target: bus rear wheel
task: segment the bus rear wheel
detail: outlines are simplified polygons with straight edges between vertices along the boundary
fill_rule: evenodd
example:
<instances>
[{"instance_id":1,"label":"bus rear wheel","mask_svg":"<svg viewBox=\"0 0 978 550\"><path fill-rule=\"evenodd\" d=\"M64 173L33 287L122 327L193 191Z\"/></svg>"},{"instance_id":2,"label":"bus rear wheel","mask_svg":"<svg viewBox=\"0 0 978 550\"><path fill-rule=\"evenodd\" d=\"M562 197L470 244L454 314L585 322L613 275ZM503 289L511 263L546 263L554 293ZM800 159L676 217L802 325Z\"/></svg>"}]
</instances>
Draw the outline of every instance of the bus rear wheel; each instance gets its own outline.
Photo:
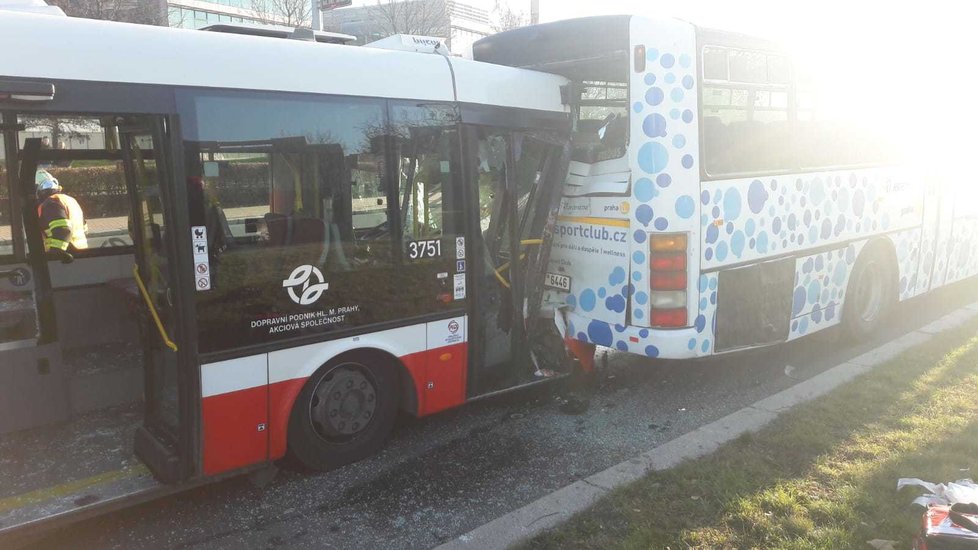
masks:
<instances>
[{"instance_id":1,"label":"bus rear wheel","mask_svg":"<svg viewBox=\"0 0 978 550\"><path fill-rule=\"evenodd\" d=\"M336 468L365 458L381 450L391 432L397 415L398 381L396 369L386 357L371 353L358 353L342 356L323 367L307 381L294 404L289 423L288 442L289 457L305 468L323 471Z\"/></svg>"},{"instance_id":2,"label":"bus rear wheel","mask_svg":"<svg viewBox=\"0 0 978 550\"><path fill-rule=\"evenodd\" d=\"M848 284L843 309L843 325L849 338L855 341L859 341L873 334L883 323L894 301L894 286L892 281L889 257L882 246L874 246L862 254L853 271Z\"/></svg>"}]
</instances>

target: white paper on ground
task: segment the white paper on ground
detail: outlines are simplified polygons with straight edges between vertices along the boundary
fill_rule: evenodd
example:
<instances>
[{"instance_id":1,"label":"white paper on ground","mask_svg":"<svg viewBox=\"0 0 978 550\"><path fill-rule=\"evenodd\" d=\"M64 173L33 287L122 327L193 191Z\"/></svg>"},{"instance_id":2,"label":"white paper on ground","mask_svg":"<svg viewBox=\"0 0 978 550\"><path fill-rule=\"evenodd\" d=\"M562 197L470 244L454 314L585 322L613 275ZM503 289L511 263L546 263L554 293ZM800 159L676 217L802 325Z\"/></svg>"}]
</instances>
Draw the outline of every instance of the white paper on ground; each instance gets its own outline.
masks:
<instances>
[{"instance_id":1,"label":"white paper on ground","mask_svg":"<svg viewBox=\"0 0 978 550\"><path fill-rule=\"evenodd\" d=\"M924 494L913 501L913 503L926 507L933 504L949 505L959 503L971 503L978 504L978 485L972 479L964 479L944 484L936 484L915 478L900 478L897 483L897 490L907 487L915 486L923 488L929 494Z\"/></svg>"}]
</instances>

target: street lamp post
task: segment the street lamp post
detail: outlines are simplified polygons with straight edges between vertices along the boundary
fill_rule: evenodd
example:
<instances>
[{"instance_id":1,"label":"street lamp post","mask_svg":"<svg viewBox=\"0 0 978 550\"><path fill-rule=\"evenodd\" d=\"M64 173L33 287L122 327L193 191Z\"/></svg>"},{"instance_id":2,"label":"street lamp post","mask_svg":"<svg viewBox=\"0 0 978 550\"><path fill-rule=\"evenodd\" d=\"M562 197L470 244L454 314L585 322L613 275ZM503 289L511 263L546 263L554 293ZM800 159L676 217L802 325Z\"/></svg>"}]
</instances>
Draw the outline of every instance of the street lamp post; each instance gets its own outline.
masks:
<instances>
[{"instance_id":1,"label":"street lamp post","mask_svg":"<svg viewBox=\"0 0 978 550\"><path fill-rule=\"evenodd\" d=\"M312 28L315 31L322 30L322 11L329 11L337 8L349 6L352 4L352 0L310 0L311 4Z\"/></svg>"},{"instance_id":2,"label":"street lamp post","mask_svg":"<svg viewBox=\"0 0 978 550\"><path fill-rule=\"evenodd\" d=\"M322 21L320 7L320 0L310 0L311 4L311 14L312 28L315 32L321 30L322 25Z\"/></svg>"}]
</instances>

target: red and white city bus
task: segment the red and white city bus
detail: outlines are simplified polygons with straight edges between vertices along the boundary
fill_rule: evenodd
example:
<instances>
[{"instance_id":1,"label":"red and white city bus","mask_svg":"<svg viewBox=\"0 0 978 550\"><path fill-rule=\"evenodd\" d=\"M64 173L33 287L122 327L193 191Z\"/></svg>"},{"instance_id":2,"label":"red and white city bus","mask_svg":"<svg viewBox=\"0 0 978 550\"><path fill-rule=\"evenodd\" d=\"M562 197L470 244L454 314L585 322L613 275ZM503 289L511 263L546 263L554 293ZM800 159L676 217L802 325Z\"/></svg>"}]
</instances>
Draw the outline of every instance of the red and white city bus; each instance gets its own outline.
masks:
<instances>
[{"instance_id":1,"label":"red and white city bus","mask_svg":"<svg viewBox=\"0 0 978 550\"><path fill-rule=\"evenodd\" d=\"M564 78L436 54L160 28L41 15L2 13L0 41L8 54L0 64L0 107L5 170L0 173L0 451L0 535L45 518L76 516L126 499L247 470L290 455L308 468L329 469L361 458L380 449L399 412L427 416L490 393L533 382L548 354L532 352L528 332L553 328L533 325L541 298L542 267L567 163L568 110L561 98ZM85 209L89 248L64 254L45 253L34 200L35 173L46 170Z\"/></svg>"}]
</instances>

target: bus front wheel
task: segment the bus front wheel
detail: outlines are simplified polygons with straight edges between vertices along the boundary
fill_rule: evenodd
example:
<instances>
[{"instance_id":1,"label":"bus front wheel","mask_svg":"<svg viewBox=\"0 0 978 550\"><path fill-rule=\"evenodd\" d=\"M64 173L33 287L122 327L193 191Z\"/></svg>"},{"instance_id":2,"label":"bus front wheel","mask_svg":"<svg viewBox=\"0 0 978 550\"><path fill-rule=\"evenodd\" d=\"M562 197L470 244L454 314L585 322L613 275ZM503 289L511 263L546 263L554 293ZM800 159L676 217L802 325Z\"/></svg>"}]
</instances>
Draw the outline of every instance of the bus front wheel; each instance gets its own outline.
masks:
<instances>
[{"instance_id":1,"label":"bus front wheel","mask_svg":"<svg viewBox=\"0 0 978 550\"><path fill-rule=\"evenodd\" d=\"M398 409L398 380L396 368L387 357L374 353L364 352L344 355L330 362L309 379L296 399L289 422L288 445L289 456L305 468L322 471L336 468L362 459L381 450L392 430Z\"/></svg>"},{"instance_id":2,"label":"bus front wheel","mask_svg":"<svg viewBox=\"0 0 978 550\"><path fill-rule=\"evenodd\" d=\"M855 341L861 341L875 332L885 320L888 311L894 302L894 285L892 281L890 256L883 245L876 245L865 251L858 260L848 283L843 310L843 324L848 337Z\"/></svg>"}]
</instances>

